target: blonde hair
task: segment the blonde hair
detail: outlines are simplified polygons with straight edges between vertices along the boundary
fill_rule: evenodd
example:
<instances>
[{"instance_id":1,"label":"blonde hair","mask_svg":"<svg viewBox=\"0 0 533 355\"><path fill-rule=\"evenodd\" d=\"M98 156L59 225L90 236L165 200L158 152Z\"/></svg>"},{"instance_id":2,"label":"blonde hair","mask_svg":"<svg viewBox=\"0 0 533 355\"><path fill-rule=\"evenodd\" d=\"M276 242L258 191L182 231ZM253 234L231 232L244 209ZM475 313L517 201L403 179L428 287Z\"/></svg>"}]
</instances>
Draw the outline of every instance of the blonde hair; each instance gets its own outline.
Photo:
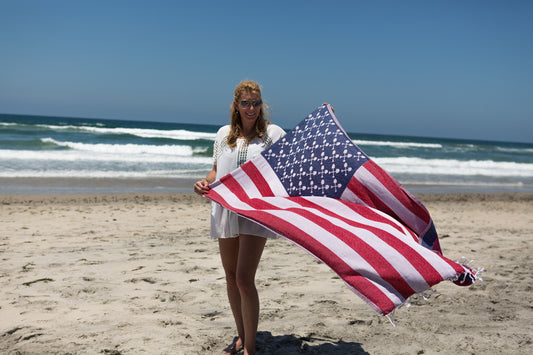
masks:
<instances>
[{"instance_id":1,"label":"blonde hair","mask_svg":"<svg viewBox=\"0 0 533 355\"><path fill-rule=\"evenodd\" d=\"M230 148L236 147L237 138L241 135L243 128L241 118L237 106L243 93L247 91L256 94L261 98L261 88L259 84L251 80L247 80L239 83L236 87L234 93L234 99L230 105L230 131L228 135L227 144ZM246 137L248 142L256 137L262 138L266 136L267 127L270 123L267 117L270 115L270 109L267 104L263 102L260 109L259 115L255 123L253 135L254 136Z\"/></svg>"}]
</instances>

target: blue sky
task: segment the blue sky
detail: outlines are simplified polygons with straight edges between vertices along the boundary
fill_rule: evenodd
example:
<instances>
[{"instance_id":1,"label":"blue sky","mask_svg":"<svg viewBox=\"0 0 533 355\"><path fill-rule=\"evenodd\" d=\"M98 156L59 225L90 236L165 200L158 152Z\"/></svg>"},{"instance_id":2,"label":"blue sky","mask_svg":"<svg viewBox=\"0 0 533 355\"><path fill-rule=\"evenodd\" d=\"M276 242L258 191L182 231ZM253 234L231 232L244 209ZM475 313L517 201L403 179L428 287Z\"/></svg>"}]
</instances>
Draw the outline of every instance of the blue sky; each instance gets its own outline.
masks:
<instances>
[{"instance_id":1,"label":"blue sky","mask_svg":"<svg viewBox=\"0 0 533 355\"><path fill-rule=\"evenodd\" d=\"M342 125L350 132L533 142L533 1L448 0L422 1L162 1L0 0L0 113L9 113L199 123L222 125L228 121L228 108L236 84L243 79L257 80L263 87L263 97L273 109L272 121L285 128L291 128L324 101L331 102Z\"/></svg>"}]
</instances>

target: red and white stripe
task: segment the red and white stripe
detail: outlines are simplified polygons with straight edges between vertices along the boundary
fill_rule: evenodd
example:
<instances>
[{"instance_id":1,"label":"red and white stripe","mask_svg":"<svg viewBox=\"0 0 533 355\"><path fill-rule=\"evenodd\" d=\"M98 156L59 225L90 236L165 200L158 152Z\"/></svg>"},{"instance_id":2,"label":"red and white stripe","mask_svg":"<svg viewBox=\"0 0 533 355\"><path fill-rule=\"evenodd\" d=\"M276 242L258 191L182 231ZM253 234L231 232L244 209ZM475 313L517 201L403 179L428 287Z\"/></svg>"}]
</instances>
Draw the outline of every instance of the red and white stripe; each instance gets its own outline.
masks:
<instances>
[{"instance_id":1,"label":"red and white stripe","mask_svg":"<svg viewBox=\"0 0 533 355\"><path fill-rule=\"evenodd\" d=\"M324 197L313 196L303 197L289 197L277 176L262 156L257 156L238 170L211 185L211 191L205 196L225 207L270 229L300 246L332 268L346 283L350 288L377 311L382 314L388 314L413 294L424 291L430 287L446 279L454 279L459 274L467 271L464 267L420 245L417 235L389 215L372 207L365 201L356 201L350 202ZM409 216L417 225L417 219L423 219L416 212ZM403 210L397 206L393 206L390 210Z\"/></svg>"},{"instance_id":2,"label":"red and white stripe","mask_svg":"<svg viewBox=\"0 0 533 355\"><path fill-rule=\"evenodd\" d=\"M357 170L347 186L341 197L342 200L353 202L375 208L395 218L400 221L416 233L419 237L418 242L424 246L422 239L432 224L430 214L424 206L406 190L400 187L398 182L371 160L369 160ZM434 251L442 254L437 238L432 246L424 245Z\"/></svg>"}]
</instances>

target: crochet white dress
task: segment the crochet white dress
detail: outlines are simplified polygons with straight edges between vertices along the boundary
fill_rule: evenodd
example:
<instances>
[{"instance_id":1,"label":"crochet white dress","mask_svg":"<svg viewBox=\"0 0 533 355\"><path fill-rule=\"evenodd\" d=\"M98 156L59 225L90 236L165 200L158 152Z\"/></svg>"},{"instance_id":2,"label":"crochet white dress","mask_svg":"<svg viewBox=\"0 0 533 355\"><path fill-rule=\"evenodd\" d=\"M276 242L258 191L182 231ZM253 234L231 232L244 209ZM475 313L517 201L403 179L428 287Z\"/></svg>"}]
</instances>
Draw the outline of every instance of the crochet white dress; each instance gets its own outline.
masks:
<instances>
[{"instance_id":1,"label":"crochet white dress","mask_svg":"<svg viewBox=\"0 0 533 355\"><path fill-rule=\"evenodd\" d=\"M217 133L214 145L214 161L217 167L217 171L216 178L217 180L231 172L270 146L285 134L285 131L276 125L270 124L267 128L266 136L262 138L255 138L247 144L246 139L238 139L235 148L229 148L226 143L230 129L229 125L221 127ZM236 237L240 234L259 236L267 238L276 238L275 234L269 230L245 218L239 216L218 204L213 202L211 213L211 239Z\"/></svg>"}]
</instances>

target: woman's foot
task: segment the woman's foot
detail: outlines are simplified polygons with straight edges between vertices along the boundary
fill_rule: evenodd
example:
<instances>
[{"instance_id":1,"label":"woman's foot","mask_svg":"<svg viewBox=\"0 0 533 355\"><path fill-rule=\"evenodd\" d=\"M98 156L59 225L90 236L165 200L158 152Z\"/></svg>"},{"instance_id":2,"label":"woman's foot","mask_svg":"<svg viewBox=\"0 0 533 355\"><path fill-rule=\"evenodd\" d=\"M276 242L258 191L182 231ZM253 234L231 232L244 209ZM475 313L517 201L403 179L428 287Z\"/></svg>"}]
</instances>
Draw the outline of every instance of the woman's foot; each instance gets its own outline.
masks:
<instances>
[{"instance_id":1,"label":"woman's foot","mask_svg":"<svg viewBox=\"0 0 533 355\"><path fill-rule=\"evenodd\" d=\"M239 338L237 338L233 343L223 350L222 354L229 355L237 354L243 350L244 348L242 340Z\"/></svg>"}]
</instances>

